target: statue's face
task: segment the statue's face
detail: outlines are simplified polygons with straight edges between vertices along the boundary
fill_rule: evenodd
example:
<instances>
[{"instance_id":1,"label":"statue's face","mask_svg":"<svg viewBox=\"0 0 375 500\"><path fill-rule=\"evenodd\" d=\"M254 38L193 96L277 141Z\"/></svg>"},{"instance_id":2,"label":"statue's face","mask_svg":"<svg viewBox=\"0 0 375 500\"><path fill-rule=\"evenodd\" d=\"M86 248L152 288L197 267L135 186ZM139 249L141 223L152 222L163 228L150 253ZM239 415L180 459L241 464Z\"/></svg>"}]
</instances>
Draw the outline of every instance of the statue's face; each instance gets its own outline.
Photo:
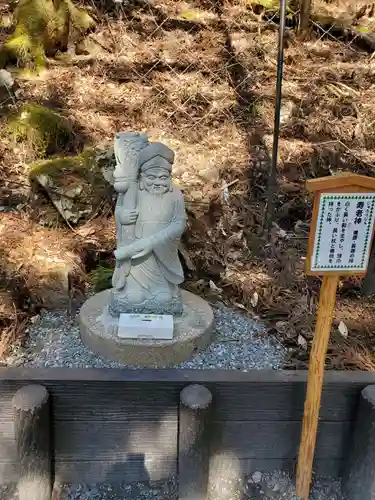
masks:
<instances>
[{"instance_id":1,"label":"statue's face","mask_svg":"<svg viewBox=\"0 0 375 500\"><path fill-rule=\"evenodd\" d=\"M171 179L170 172L165 169L158 167L154 167L147 170L141 174L141 181L143 186L146 191L152 194L164 194L169 191L170 187Z\"/></svg>"}]
</instances>

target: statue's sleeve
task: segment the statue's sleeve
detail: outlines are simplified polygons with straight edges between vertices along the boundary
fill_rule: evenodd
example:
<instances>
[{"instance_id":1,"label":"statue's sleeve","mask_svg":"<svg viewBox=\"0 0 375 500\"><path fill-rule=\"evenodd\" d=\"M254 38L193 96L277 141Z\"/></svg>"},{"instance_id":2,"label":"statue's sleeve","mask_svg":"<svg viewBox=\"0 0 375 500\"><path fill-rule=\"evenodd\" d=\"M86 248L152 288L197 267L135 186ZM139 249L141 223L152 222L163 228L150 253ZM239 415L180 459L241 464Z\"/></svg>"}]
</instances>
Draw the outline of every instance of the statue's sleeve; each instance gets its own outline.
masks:
<instances>
[{"instance_id":1,"label":"statue's sleeve","mask_svg":"<svg viewBox=\"0 0 375 500\"><path fill-rule=\"evenodd\" d=\"M174 213L172 223L171 225L175 226L173 232L176 231L176 238L179 239L183 233L185 228L186 222L186 213L183 195L181 192L178 192L178 196L176 198L174 208Z\"/></svg>"},{"instance_id":2,"label":"statue's sleeve","mask_svg":"<svg viewBox=\"0 0 375 500\"><path fill-rule=\"evenodd\" d=\"M163 271L165 278L172 283L179 284L183 282L184 278L183 271L178 254L178 246L179 240L184 230L186 222L186 214L182 192L176 192L176 199L174 200L173 215L170 224L159 233L158 240L160 237L160 244L156 244L154 249L155 255Z\"/></svg>"}]
</instances>

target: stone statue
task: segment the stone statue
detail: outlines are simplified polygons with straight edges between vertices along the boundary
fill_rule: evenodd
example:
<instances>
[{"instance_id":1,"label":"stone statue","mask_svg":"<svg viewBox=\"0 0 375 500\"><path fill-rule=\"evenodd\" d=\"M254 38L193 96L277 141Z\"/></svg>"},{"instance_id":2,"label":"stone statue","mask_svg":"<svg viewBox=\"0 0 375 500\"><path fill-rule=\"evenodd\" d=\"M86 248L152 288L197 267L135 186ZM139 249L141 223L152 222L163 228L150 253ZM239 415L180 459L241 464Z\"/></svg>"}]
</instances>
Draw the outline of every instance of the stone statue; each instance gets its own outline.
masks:
<instances>
[{"instance_id":1,"label":"stone statue","mask_svg":"<svg viewBox=\"0 0 375 500\"><path fill-rule=\"evenodd\" d=\"M204 348L210 343L214 320L212 308L203 298L179 288L184 278L178 254L179 239L184 231L186 216L182 192L172 183L171 177L174 155L173 151L161 143L150 143L145 135L133 132L119 132L114 143L116 166L113 176L113 185L118 194L115 211L117 243L115 252L116 262L111 289L102 291L88 298L80 309L79 318L81 337L86 346L105 358L133 366L162 367L175 365L189 359L196 352ZM173 315L173 317L146 318L142 316L134 317L134 313L141 314ZM150 321L150 323L139 323L135 332L129 325L132 321ZM161 322L169 325L161 334L156 331Z\"/></svg>"},{"instance_id":2,"label":"stone statue","mask_svg":"<svg viewBox=\"0 0 375 500\"><path fill-rule=\"evenodd\" d=\"M171 175L174 158L174 152L162 143L149 143L145 135L123 132L116 135L115 152L117 164L114 174L114 187L118 194L115 213L117 236L117 247L115 251L116 265L112 281L113 288L110 294L109 313L117 318L121 313L169 314L177 316L182 314L183 310L181 295L178 285L184 281L183 271L178 254L178 242L184 230L186 218L183 196L181 192L172 182Z\"/></svg>"}]
</instances>

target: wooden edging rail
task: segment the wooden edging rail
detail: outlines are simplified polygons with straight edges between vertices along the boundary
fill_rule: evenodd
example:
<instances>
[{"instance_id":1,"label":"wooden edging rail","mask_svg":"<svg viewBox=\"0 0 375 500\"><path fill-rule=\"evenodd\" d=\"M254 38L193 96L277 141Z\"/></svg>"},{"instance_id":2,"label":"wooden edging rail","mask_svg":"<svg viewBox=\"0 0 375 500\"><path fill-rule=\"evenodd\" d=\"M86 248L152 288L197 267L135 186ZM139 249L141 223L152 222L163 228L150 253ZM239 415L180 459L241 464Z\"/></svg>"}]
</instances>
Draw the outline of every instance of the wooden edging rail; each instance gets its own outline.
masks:
<instances>
[{"instance_id":1,"label":"wooden edging rail","mask_svg":"<svg viewBox=\"0 0 375 500\"><path fill-rule=\"evenodd\" d=\"M41 368L0 367L0 382L12 381L42 383L46 381L53 382L75 381L88 382L116 382L157 382L192 383L253 383L257 382L272 383L285 383L296 382L307 383L308 371L298 370L293 371L261 370L253 370L246 372L230 370L159 369L147 369L133 370L109 368ZM375 373L355 371L326 371L323 384L352 384L364 387L375 383Z\"/></svg>"},{"instance_id":2,"label":"wooden edging rail","mask_svg":"<svg viewBox=\"0 0 375 500\"><path fill-rule=\"evenodd\" d=\"M257 437L246 431L263 417L268 421L268 411L272 413L269 423L273 427L281 410L280 422L287 414L291 425L298 426L301 399L307 380L307 371L260 371L240 372L221 370L166 370L76 369L52 368L48 369L20 368L0 368L0 386L6 388L9 399L7 405L12 414L19 473L18 485L21 500L50 500L54 471L52 465L55 450L51 449L51 432L57 432L53 419L57 417L61 423L61 413L54 415L54 402L65 411L70 403L70 395L77 397L76 389L71 393L66 388L91 387L91 398L96 394L96 382L100 395L107 388L116 387L114 394L123 394L123 390L129 387L126 397L131 400L133 387L147 387L145 394L156 391L171 391L172 404L178 414L177 457L180 492L180 500L194 499L205 500L208 488L211 445L216 438L212 435L211 430L226 432L220 421L223 416L223 397L226 405L237 405L236 392L247 395L253 403L238 398L238 407L233 409L236 418L239 422L238 432L244 434L236 438L236 443L246 441L241 447L252 446ZM343 487L348 500L372 500L375 495L375 372L327 372L324 378L324 385L327 391L322 409L327 427L324 433L327 439L332 425L341 427L340 442L352 439L352 445L337 453L346 463L343 478ZM253 417L247 413L257 399L260 391L267 395L267 390L271 390L272 394L261 408L255 408ZM90 406L92 399L87 399L81 406L83 413L93 411ZM282 408L274 396L280 392L284 401ZM340 403L338 407L330 400L337 395ZM220 407L221 417L215 416L216 406ZM347 428L349 414L353 432ZM327 450L332 454L335 440ZM276 432L270 439L278 438ZM84 422L84 414L78 420ZM296 406L288 409L288 404ZM326 459L320 455L319 460Z\"/></svg>"}]
</instances>

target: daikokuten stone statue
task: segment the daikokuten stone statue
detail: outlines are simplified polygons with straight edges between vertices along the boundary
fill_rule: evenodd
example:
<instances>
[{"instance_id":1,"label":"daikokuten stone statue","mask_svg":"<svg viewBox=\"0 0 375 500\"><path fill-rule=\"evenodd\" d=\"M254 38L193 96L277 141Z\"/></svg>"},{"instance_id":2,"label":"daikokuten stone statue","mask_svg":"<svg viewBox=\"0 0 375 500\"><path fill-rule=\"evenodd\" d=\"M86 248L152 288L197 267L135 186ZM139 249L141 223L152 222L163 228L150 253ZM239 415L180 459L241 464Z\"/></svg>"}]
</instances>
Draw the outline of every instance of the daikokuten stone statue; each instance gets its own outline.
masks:
<instances>
[{"instance_id":1,"label":"daikokuten stone statue","mask_svg":"<svg viewBox=\"0 0 375 500\"><path fill-rule=\"evenodd\" d=\"M119 194L115 214L117 232L116 265L112 281L113 287L110 298L109 313L114 316L124 313L171 314L180 315L183 310L181 295L178 285L184 281L183 271L178 254L178 242L185 228L186 216L182 192L172 183L171 175L174 158L174 152L162 143L148 143L146 136L130 133L123 133L116 136L115 151L118 164L114 174L114 186Z\"/></svg>"}]
</instances>

